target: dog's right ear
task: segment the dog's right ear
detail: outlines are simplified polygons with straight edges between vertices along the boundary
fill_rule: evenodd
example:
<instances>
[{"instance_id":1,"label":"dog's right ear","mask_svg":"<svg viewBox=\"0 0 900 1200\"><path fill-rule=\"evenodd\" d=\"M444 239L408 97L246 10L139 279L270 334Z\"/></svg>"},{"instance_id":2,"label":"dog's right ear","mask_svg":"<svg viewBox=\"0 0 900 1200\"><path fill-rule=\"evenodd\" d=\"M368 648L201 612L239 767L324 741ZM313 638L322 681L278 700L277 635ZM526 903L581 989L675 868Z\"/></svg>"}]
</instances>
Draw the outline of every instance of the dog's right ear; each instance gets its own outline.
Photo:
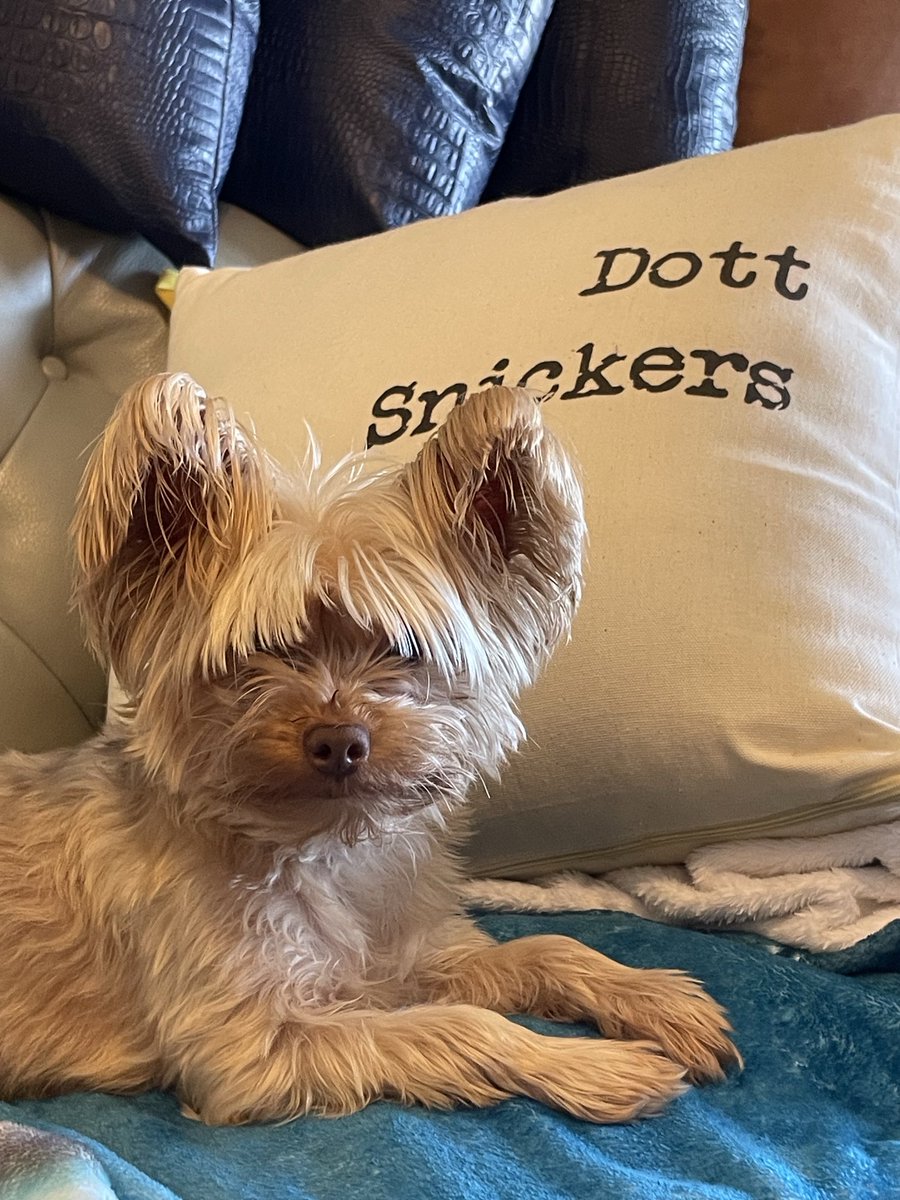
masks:
<instances>
[{"instance_id":1,"label":"dog's right ear","mask_svg":"<svg viewBox=\"0 0 900 1200\"><path fill-rule=\"evenodd\" d=\"M162 374L136 385L122 397L88 463L79 491L72 530L76 557L75 599L91 646L101 659L111 664L124 688L133 696L139 694L148 666L160 653L173 654L176 634L192 628L199 632L217 581L272 526L276 504L272 464L222 401L210 398L187 374Z\"/></svg>"}]
</instances>

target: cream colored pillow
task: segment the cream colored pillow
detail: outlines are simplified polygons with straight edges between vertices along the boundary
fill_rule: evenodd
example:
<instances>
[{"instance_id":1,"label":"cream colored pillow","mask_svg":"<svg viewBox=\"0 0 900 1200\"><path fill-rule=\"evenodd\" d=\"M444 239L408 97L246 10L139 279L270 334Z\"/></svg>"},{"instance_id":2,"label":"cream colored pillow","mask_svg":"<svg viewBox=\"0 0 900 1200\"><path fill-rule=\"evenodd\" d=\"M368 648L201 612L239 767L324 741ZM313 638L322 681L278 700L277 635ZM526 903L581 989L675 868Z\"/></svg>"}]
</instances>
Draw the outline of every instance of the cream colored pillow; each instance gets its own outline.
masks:
<instances>
[{"instance_id":1,"label":"cream colored pillow","mask_svg":"<svg viewBox=\"0 0 900 1200\"><path fill-rule=\"evenodd\" d=\"M369 443L387 454L409 459L460 396L499 379L534 387L546 397L546 414L582 460L592 548L585 600L572 641L524 705L532 742L488 799L478 798L470 856L479 871L525 875L563 867L594 870L641 862L679 861L691 848L724 838L831 831L900 815L900 429L897 300L900 290L900 118L888 117L829 132L773 142L533 200L509 201L245 271L182 272L173 315L170 362L247 411L277 456L301 453L309 421L329 458Z\"/></svg>"}]
</instances>

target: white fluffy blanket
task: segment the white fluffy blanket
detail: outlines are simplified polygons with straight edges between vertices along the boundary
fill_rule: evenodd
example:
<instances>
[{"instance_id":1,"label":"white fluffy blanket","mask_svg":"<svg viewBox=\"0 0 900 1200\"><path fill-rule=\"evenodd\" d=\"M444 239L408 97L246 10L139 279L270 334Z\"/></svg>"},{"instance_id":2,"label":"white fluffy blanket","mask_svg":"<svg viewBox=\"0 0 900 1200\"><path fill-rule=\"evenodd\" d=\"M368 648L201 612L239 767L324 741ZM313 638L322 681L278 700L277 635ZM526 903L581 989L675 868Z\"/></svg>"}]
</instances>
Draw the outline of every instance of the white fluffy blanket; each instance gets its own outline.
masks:
<instances>
[{"instance_id":1,"label":"white fluffy blanket","mask_svg":"<svg viewBox=\"0 0 900 1200\"><path fill-rule=\"evenodd\" d=\"M602 909L629 912L661 922L707 928L750 930L785 944L816 951L845 949L900 917L900 821L821 837L750 840L709 846L692 853L684 865L623 868L595 877L574 873L552 874L527 883L486 878L468 881L463 898L468 905L515 911L552 911Z\"/></svg>"}]
</instances>

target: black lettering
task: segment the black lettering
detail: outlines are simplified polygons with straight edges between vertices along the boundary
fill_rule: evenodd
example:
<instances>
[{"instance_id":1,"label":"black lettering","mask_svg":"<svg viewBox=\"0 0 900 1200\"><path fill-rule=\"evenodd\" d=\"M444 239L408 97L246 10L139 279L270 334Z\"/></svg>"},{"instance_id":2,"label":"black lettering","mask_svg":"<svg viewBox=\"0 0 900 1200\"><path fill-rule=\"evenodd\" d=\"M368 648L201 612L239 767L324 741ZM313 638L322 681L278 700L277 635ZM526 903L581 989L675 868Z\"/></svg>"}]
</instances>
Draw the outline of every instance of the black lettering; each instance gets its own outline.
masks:
<instances>
[{"instance_id":1,"label":"black lettering","mask_svg":"<svg viewBox=\"0 0 900 1200\"><path fill-rule=\"evenodd\" d=\"M479 387L494 386L502 386L504 383L504 375L502 374L509 366L509 358L500 358L491 369L494 372L502 372L498 375L490 375L479 381Z\"/></svg>"},{"instance_id":2,"label":"black lettering","mask_svg":"<svg viewBox=\"0 0 900 1200\"><path fill-rule=\"evenodd\" d=\"M808 285L802 281L792 292L788 285L788 277L791 270L795 266L803 270L810 268L810 263L796 258L796 247L789 244L781 255L765 255L766 261L771 261L778 264L774 285L776 291L785 298L793 300L802 300L808 292Z\"/></svg>"},{"instance_id":3,"label":"black lettering","mask_svg":"<svg viewBox=\"0 0 900 1200\"><path fill-rule=\"evenodd\" d=\"M750 270L740 279L736 278L734 271L735 264L740 259L747 259L752 260L758 257L756 253L743 250L741 241L734 241L726 251L710 253L711 258L721 258L723 263L720 273L720 281L723 285L734 288L744 288L752 285L757 277L757 271Z\"/></svg>"},{"instance_id":4,"label":"black lettering","mask_svg":"<svg viewBox=\"0 0 900 1200\"><path fill-rule=\"evenodd\" d=\"M372 408L372 416L377 420L396 418L400 421L398 426L386 432L380 431L374 423L369 426L367 437L367 447L371 448L375 446L387 444L402 436L406 431L412 417L412 413L408 406L413 399L416 380L408 385L396 385L385 390L375 401ZM385 402L392 396L402 397L400 405L389 405Z\"/></svg>"},{"instance_id":5,"label":"black lettering","mask_svg":"<svg viewBox=\"0 0 900 1200\"><path fill-rule=\"evenodd\" d=\"M612 395L622 393L625 387L612 384L605 377L605 371L614 364L625 361L625 356L615 353L607 355L598 365L592 366L590 361L594 351L594 344L589 342L578 349L581 359L579 374L572 389L562 394L561 399L578 398L595 395ZM596 385L590 390L585 390L588 384Z\"/></svg>"},{"instance_id":6,"label":"black lettering","mask_svg":"<svg viewBox=\"0 0 900 1200\"><path fill-rule=\"evenodd\" d=\"M437 424L431 419L434 411L440 402L450 395L455 395L455 404L460 404L466 398L467 388L464 383L456 383L441 391L431 390L422 392L418 398L423 407L423 414L420 422L410 435L414 436L430 432L437 428Z\"/></svg>"},{"instance_id":7,"label":"black lettering","mask_svg":"<svg viewBox=\"0 0 900 1200\"><path fill-rule=\"evenodd\" d=\"M650 269L648 279L655 286L663 288L674 288L682 286L693 280L701 270L702 261L698 255L689 251L673 252L663 256L656 261ZM688 268L685 274L677 278L672 279L664 277L660 272L660 268L675 259L682 259L687 262Z\"/></svg>"},{"instance_id":8,"label":"black lettering","mask_svg":"<svg viewBox=\"0 0 900 1200\"><path fill-rule=\"evenodd\" d=\"M750 365L750 379L744 397L745 403L750 404L758 401L767 410L785 410L789 405L791 399L789 389L780 385L788 383L793 374L793 369L783 367L768 361L761 361ZM776 379L766 377L768 372L774 375ZM759 389L768 389L768 395Z\"/></svg>"},{"instance_id":9,"label":"black lettering","mask_svg":"<svg viewBox=\"0 0 900 1200\"><path fill-rule=\"evenodd\" d=\"M689 395L716 398L722 398L727 397L729 393L727 389L715 385L713 381L716 370L725 365L729 365L737 372L741 373L747 370L749 363L748 357L738 353L722 354L710 349L690 351L690 357L699 359L704 363L705 376L701 383L686 388L685 393Z\"/></svg>"},{"instance_id":10,"label":"black lettering","mask_svg":"<svg viewBox=\"0 0 900 1200\"><path fill-rule=\"evenodd\" d=\"M673 347L655 347L642 353L635 358L630 369L630 378L635 390L646 390L654 394L670 390L677 386L684 378L683 374L677 373L684 370L684 356ZM647 372L658 372L661 371L676 372L664 380L651 383L645 376ZM650 361L653 359L664 359L665 361Z\"/></svg>"},{"instance_id":11,"label":"black lettering","mask_svg":"<svg viewBox=\"0 0 900 1200\"><path fill-rule=\"evenodd\" d=\"M650 261L650 254L645 248L619 248L597 252L595 257L604 260L596 284L578 293L582 296L587 296L619 290L632 286L642 276ZM610 272L618 257L627 254L637 257L637 263L630 277L615 283L608 282Z\"/></svg>"},{"instance_id":12,"label":"black lettering","mask_svg":"<svg viewBox=\"0 0 900 1200\"><path fill-rule=\"evenodd\" d=\"M517 387L527 388L531 386L530 382L533 377L539 374L546 374L549 379L556 379L563 373L563 366L559 362L551 360L537 363L527 371L518 382ZM559 384L554 384L550 389L539 396L540 401L545 401L552 397L559 389Z\"/></svg>"}]
</instances>

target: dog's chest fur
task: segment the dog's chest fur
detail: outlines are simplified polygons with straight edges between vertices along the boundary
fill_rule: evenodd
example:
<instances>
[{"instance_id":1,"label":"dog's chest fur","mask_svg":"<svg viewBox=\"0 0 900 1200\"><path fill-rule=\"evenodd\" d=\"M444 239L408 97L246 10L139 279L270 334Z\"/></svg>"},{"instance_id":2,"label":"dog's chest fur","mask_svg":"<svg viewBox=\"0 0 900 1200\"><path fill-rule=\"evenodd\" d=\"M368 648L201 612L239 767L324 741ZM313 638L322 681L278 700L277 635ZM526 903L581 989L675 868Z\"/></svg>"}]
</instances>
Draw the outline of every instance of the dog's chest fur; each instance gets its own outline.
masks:
<instances>
[{"instance_id":1,"label":"dog's chest fur","mask_svg":"<svg viewBox=\"0 0 900 1200\"><path fill-rule=\"evenodd\" d=\"M423 953L444 941L436 929L457 909L452 866L441 854L436 861L431 832L420 817L415 824L406 821L376 841L347 846L332 838L317 839L300 854L281 857L264 878L236 876L231 883L240 916L243 937L236 951L237 963L254 961L275 988L277 1002L286 1011L351 1002L383 1008L403 1001L414 966Z\"/></svg>"}]
</instances>

